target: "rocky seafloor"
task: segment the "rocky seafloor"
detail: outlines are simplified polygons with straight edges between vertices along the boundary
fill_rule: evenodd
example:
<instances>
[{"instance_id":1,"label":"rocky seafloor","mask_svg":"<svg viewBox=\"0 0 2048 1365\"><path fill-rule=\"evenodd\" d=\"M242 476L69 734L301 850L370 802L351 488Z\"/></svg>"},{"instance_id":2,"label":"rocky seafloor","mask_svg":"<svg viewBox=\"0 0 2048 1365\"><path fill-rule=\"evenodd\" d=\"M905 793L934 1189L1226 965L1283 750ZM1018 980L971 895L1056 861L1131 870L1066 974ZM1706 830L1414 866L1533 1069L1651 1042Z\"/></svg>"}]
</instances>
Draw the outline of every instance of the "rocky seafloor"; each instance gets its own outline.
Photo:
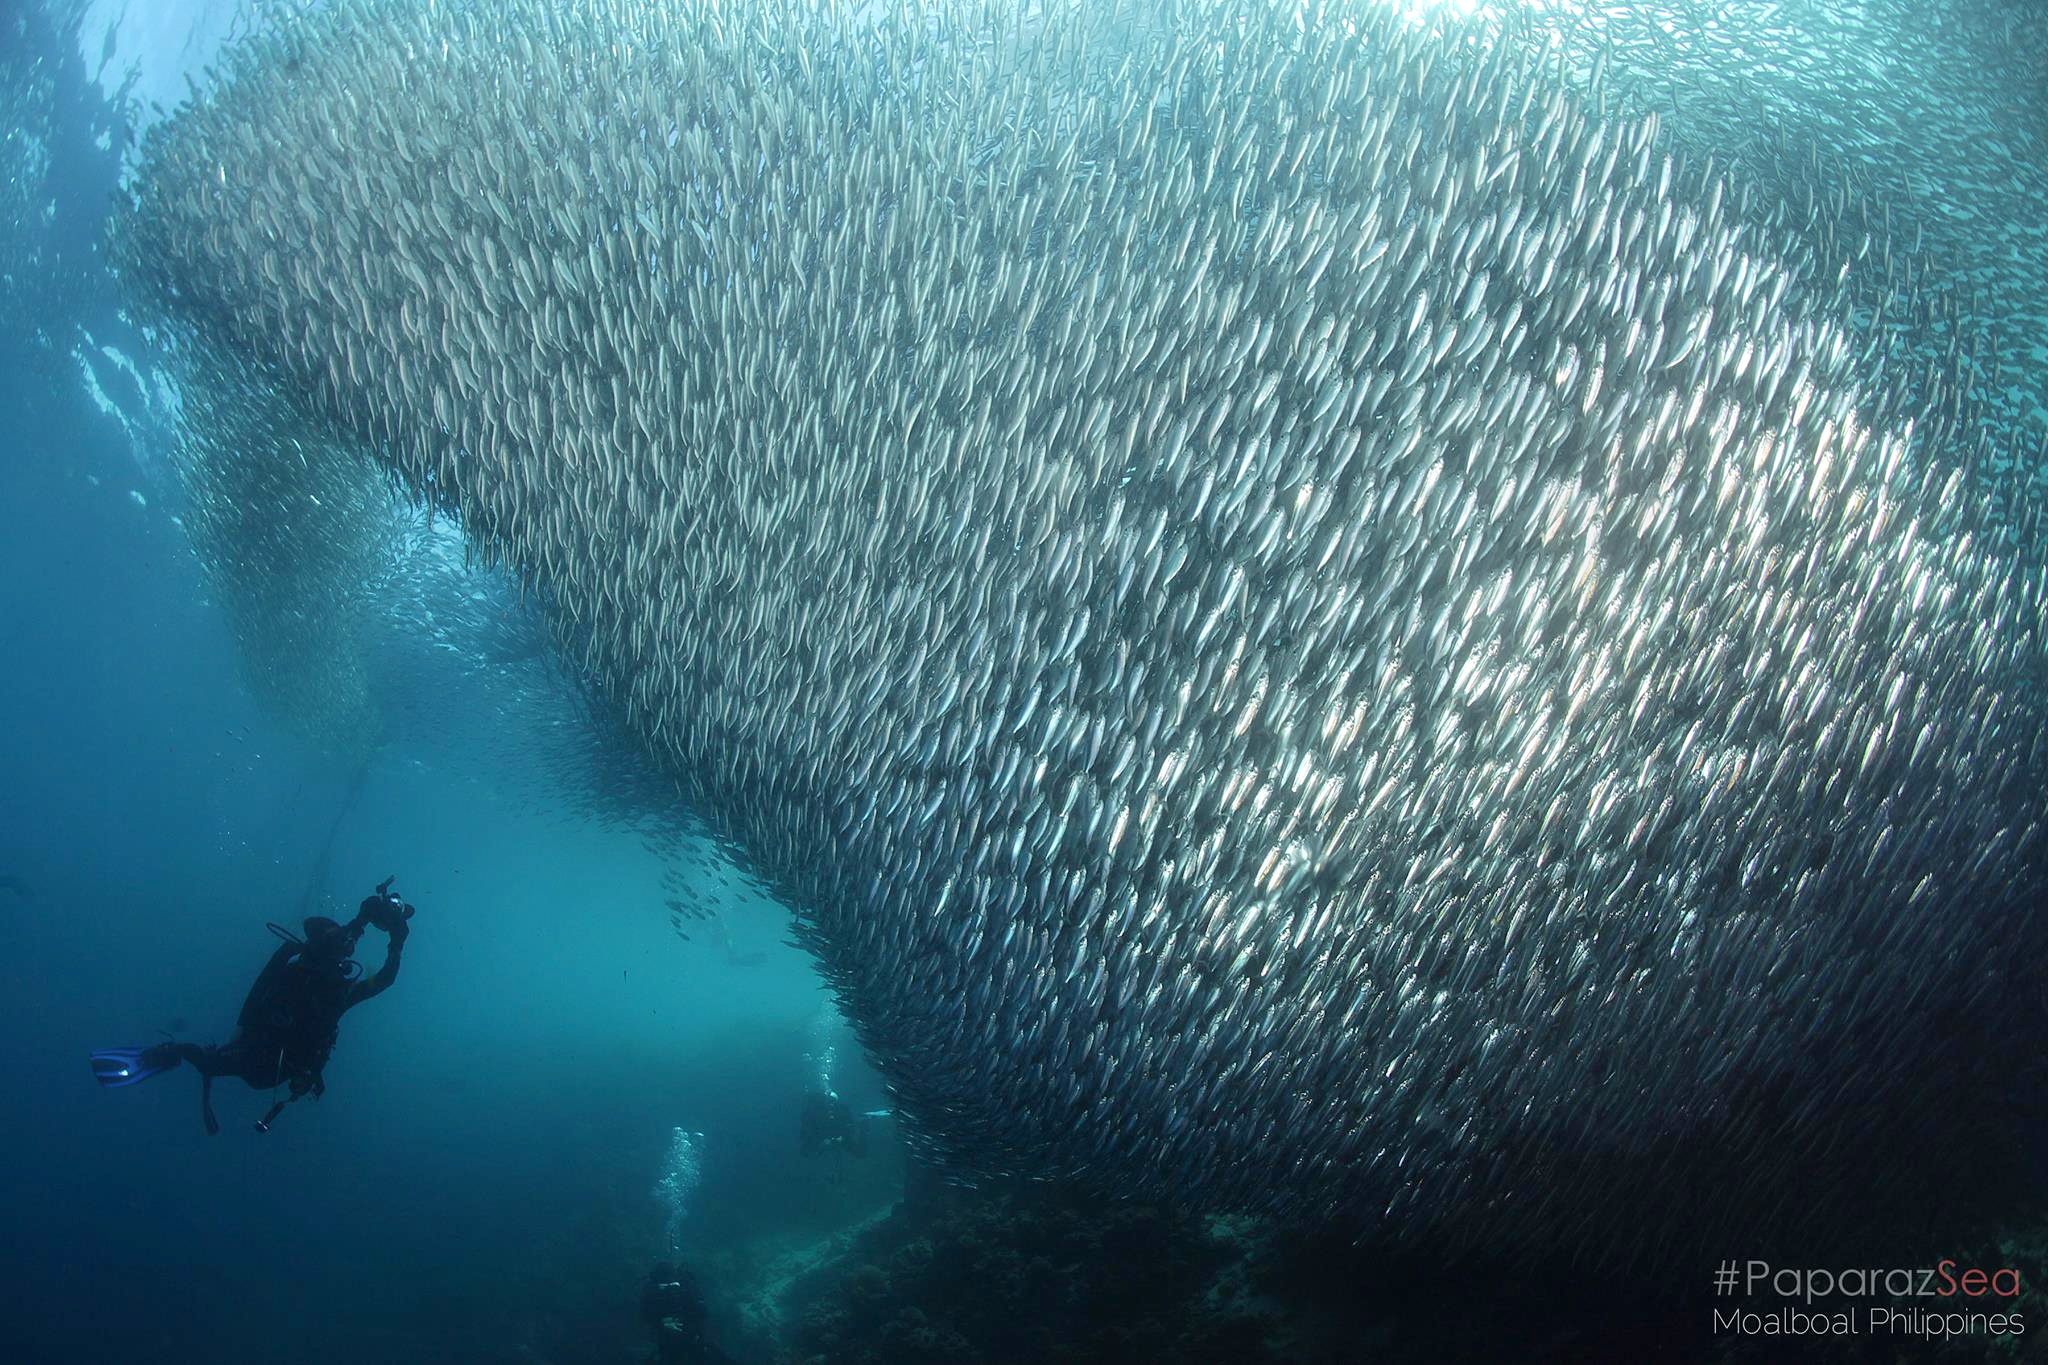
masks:
<instances>
[{"instance_id":1,"label":"rocky seafloor","mask_svg":"<svg viewBox=\"0 0 2048 1365\"><path fill-rule=\"evenodd\" d=\"M2013 1266L2027 1289L2018 1297L1974 1306L2020 1314L2038 1334L1953 1341L1865 1331L1850 1340L1797 1340L1714 1331L1709 1265L1694 1285L1648 1284L1615 1267L1446 1265L1360 1246L1353 1235L1268 1225L1255 1219L1196 1216L1141 1202L1109 1200L1064 1185L1027 1183L965 1187L914 1174L904 1196L891 1207L830 1235L725 1251L651 1276L645 1304L659 1365L730 1361L754 1365L996 1365L1007 1362L1221 1361L1307 1365L1372 1361L1377 1365L1685 1361L1722 1365L1814 1357L1850 1362L2016 1362L2047 1358L2048 1310L2036 1287L2048 1281L2048 1227L1956 1249L1959 1265Z\"/></svg>"}]
</instances>

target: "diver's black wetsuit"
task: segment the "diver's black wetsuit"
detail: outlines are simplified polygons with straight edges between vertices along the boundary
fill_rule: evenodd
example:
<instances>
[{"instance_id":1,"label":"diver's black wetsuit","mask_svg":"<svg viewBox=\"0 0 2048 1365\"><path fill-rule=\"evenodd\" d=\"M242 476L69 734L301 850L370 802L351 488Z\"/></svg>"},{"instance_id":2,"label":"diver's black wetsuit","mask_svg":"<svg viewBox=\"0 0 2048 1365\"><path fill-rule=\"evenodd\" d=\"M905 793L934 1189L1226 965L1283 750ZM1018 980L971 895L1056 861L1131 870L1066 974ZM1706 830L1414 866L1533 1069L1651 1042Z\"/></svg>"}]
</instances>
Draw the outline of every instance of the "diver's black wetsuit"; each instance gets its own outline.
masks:
<instances>
[{"instance_id":1,"label":"diver's black wetsuit","mask_svg":"<svg viewBox=\"0 0 2048 1365\"><path fill-rule=\"evenodd\" d=\"M350 1009L386 990L395 981L409 927L392 898L380 894L366 899L353 924L345 927L325 918L306 921L306 941L288 940L279 946L251 988L239 1014L236 1035L225 1045L203 1047L188 1043L162 1045L202 1074L202 1112L208 1134L216 1134L219 1127L210 1105L211 1082L216 1076L235 1076L258 1090L289 1084L289 1100L278 1100L257 1126L265 1132L285 1104L309 1093L317 1097L324 1092L322 1073L337 1037L339 1018ZM388 934L387 957L377 973L364 979L351 979L349 955L364 925L374 923Z\"/></svg>"},{"instance_id":2,"label":"diver's black wetsuit","mask_svg":"<svg viewBox=\"0 0 2048 1365\"><path fill-rule=\"evenodd\" d=\"M845 1101L832 1092L813 1090L805 1095L800 1113L800 1146L804 1156L816 1156L831 1149L856 1157L866 1155L866 1116L856 1116Z\"/></svg>"}]
</instances>

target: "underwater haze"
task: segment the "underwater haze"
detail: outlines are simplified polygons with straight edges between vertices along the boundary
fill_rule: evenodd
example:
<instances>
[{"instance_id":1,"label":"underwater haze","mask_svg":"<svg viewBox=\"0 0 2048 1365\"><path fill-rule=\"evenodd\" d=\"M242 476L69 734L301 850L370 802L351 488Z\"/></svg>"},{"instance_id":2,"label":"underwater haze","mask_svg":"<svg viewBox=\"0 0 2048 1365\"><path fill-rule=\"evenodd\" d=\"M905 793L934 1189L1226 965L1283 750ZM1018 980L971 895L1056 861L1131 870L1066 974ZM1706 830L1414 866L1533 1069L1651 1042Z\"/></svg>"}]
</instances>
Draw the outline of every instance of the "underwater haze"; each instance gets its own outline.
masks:
<instances>
[{"instance_id":1,"label":"underwater haze","mask_svg":"<svg viewBox=\"0 0 2048 1365\"><path fill-rule=\"evenodd\" d=\"M664 907L663 861L632 831L549 805L515 738L494 749L449 754L435 734L383 745L351 797L351 772L287 734L251 699L217 605L125 439L71 379L54 386L14 337L1 383L11 417L0 481L21 525L0 556L0 628L7 641L0 901L10 936L0 1068L20 1099L4 1132L5 1283L0 1356L12 1361L609 1361L633 1358L647 1338L636 1307L642 1277L670 1248L661 1183L675 1128L701 1133L702 1182L689 1199L681 1246L872 1214L891 1191L890 1154L877 1149L850 1178L799 1152L799 1108L836 1040L839 1090L868 1109L881 1103L810 968L771 909L694 868L689 893L721 907L681 939ZM321 1101L291 1106L268 1136L251 1131L270 1098L230 1080L215 1088L222 1135L203 1135L196 1077L179 1071L137 1089L99 1091L84 1067L90 1049L178 1037L225 1042L247 987L275 945L264 924L324 912L345 920L372 884L390 873L419 910L396 986L346 1019ZM380 677L394 710L433 675Z\"/></svg>"},{"instance_id":2,"label":"underwater haze","mask_svg":"<svg viewBox=\"0 0 2048 1365\"><path fill-rule=\"evenodd\" d=\"M5 954L0 1360L34 1362L828 1362L2025 1359L2047 1327L2041 1040L2048 1009L2048 14L2021 0L1114 2L677 0L17 0L0 29L0 908Z\"/></svg>"},{"instance_id":3,"label":"underwater haze","mask_svg":"<svg viewBox=\"0 0 2048 1365\"><path fill-rule=\"evenodd\" d=\"M612 771L595 742L552 738L593 728L572 687L548 672L541 629L500 580L442 580L359 640L386 735L365 753L327 753L267 705L188 535L166 453L131 440L149 345L118 311L100 237L134 110L109 102L136 48L81 49L61 14L8 11L0 41L9 160L0 298L0 501L17 525L1 550L0 907L8 938L0 1073L17 1098L0 1130L0 1198L10 1229L0 1246L0 1359L16 1362L620 1361L646 1352L641 1285L657 1259L758 1238L815 1236L885 1209L901 1179L883 1119L862 1162L805 1156L798 1141L802 1100L826 1081L863 1110L886 1106L781 914L664 811L639 824L634 803L664 790L640 771ZM277 944L264 925L323 913L346 921L373 884L390 874L418 911L395 986L346 1017L320 1099L290 1105L268 1135L252 1130L272 1097L227 1078L213 1092L222 1134L206 1137L190 1067L129 1090L95 1087L85 1055L112 1045L227 1041L247 988ZM677 1211L662 1195L676 1129L699 1135L700 1177ZM462 660L430 633L463 616ZM396 515L380 533L405 542L418 520ZM383 936L371 930L358 954L375 971ZM687 904L682 934L666 901Z\"/></svg>"}]
</instances>

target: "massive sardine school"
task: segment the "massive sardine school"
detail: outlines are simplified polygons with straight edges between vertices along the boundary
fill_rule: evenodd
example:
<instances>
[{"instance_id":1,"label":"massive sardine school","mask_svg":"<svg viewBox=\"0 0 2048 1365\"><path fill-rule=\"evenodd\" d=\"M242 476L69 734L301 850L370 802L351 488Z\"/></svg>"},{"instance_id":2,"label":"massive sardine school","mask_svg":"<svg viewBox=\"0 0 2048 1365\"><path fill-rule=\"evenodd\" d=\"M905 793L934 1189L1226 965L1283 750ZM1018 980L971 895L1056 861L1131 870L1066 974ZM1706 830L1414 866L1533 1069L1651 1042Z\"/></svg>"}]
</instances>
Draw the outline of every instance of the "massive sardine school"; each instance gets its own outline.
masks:
<instances>
[{"instance_id":1,"label":"massive sardine school","mask_svg":"<svg viewBox=\"0 0 2048 1365\"><path fill-rule=\"evenodd\" d=\"M251 36L146 146L122 243L138 291L199 343L255 356L317 418L361 441L551 603L684 792L784 896L923 1148L963 1173L1062 1174L1223 1208L1342 1220L1429 1245L1670 1253L1792 1222L1811 1237L1909 1217L1930 1153L1978 1152L1997 1068L1979 1044L2008 1025L2042 934L2042 572L1982 527L1961 471L1920 440L1851 328L1840 280L1816 279L1711 169L1667 156L1653 120L1611 121L1522 46L1465 42L1378 11L1308 4L739 6L691 0L510 0L492 7L346 0Z\"/></svg>"}]
</instances>

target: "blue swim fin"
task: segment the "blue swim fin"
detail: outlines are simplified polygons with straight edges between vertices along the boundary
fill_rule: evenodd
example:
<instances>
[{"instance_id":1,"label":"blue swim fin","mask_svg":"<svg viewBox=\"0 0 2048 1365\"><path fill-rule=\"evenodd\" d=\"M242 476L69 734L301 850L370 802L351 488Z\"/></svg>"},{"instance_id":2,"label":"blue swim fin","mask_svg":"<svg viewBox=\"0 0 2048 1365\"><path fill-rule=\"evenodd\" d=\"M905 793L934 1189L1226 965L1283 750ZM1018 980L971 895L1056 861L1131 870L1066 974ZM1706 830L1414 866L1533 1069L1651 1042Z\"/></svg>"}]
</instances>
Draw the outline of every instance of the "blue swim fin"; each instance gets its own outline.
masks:
<instances>
[{"instance_id":1,"label":"blue swim fin","mask_svg":"<svg viewBox=\"0 0 2048 1365\"><path fill-rule=\"evenodd\" d=\"M109 1049L95 1052L90 1056L95 1079L104 1087L112 1088L131 1085L148 1079L178 1066L181 1060L174 1045L160 1044L152 1047Z\"/></svg>"}]
</instances>

